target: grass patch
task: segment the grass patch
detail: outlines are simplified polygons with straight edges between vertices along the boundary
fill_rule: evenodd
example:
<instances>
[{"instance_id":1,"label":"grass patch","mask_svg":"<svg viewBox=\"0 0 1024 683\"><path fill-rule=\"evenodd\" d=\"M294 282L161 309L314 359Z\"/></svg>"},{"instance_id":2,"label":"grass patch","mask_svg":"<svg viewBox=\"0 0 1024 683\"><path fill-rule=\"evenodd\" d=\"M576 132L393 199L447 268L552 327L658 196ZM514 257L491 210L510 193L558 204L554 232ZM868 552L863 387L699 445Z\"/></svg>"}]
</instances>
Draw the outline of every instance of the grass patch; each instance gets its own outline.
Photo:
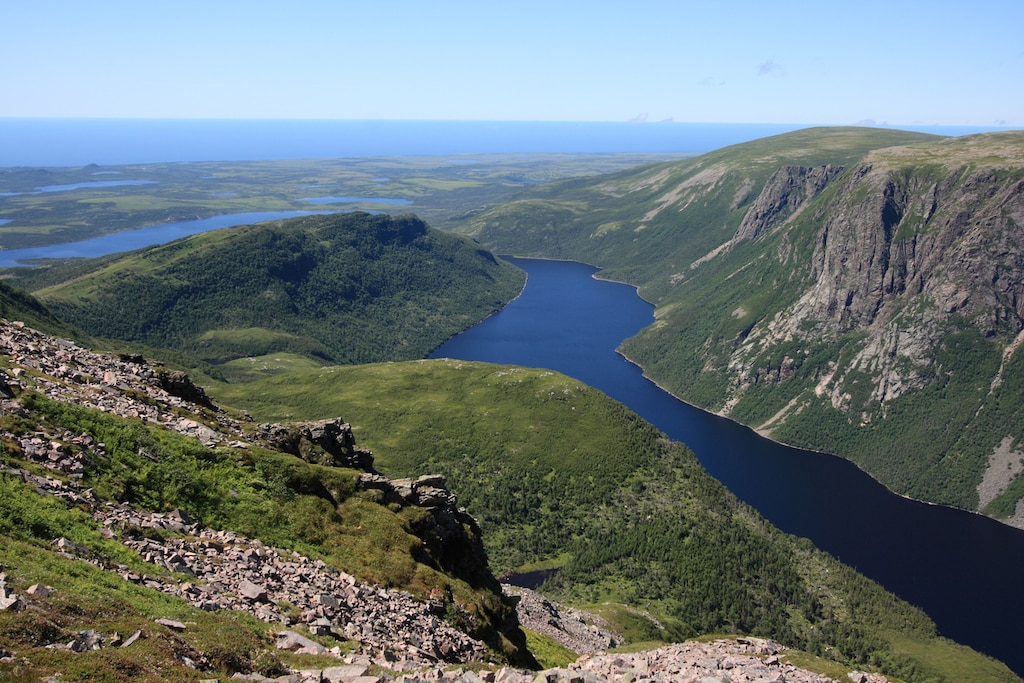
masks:
<instances>
[{"instance_id":1,"label":"grass patch","mask_svg":"<svg viewBox=\"0 0 1024 683\"><path fill-rule=\"evenodd\" d=\"M543 669L564 667L576 661L580 657L577 653L563 646L553 639L549 637L529 629L522 629L526 636L527 646Z\"/></svg>"},{"instance_id":2,"label":"grass patch","mask_svg":"<svg viewBox=\"0 0 1024 683\"><path fill-rule=\"evenodd\" d=\"M198 673L181 662L180 655L207 666L210 674L227 677L236 672L274 671L277 656L270 633L272 626L240 612L203 612L172 596L122 580L118 575L9 536L0 536L3 550L0 554L9 585L28 602L29 608L21 612L0 611L0 642L17 654L12 662L0 663L0 680L38 680L58 673L66 680L108 681L114 683L143 680L194 681ZM127 649L114 646L77 654L45 647L52 643L68 643L82 630L95 630L109 641L117 634L124 638L139 630L143 637ZM185 622L188 628L179 634L153 622L160 617ZM52 587L52 593L44 598L25 595L25 589L36 582Z\"/></svg>"}]
</instances>

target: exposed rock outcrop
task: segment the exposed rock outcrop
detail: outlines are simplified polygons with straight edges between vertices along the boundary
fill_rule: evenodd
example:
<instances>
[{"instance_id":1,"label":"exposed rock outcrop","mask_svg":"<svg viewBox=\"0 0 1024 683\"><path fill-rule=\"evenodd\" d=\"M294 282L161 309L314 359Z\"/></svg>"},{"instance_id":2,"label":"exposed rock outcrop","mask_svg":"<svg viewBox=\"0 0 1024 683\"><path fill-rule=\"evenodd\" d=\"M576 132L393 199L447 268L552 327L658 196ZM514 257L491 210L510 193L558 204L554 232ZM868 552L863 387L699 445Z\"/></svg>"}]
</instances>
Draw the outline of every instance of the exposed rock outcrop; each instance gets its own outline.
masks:
<instances>
[{"instance_id":1,"label":"exposed rock outcrop","mask_svg":"<svg viewBox=\"0 0 1024 683\"><path fill-rule=\"evenodd\" d=\"M757 198L746 213L733 239L733 243L756 239L797 215L835 178L841 174L843 170L841 166L826 165L818 167L784 166L775 171L765 184Z\"/></svg>"},{"instance_id":2,"label":"exposed rock outcrop","mask_svg":"<svg viewBox=\"0 0 1024 683\"><path fill-rule=\"evenodd\" d=\"M809 269L809 285L797 302L754 326L734 351L728 367L739 384L758 380L751 374L773 347L795 340L832 341L853 333L867 333L856 351L825 387L837 409L845 410L849 402L845 378L851 373L866 373L874 384L870 400L882 403L926 385L922 371L933 361L935 346L949 330L949 319L956 318L978 329L983 336L1016 335L1024 326L1024 181L1009 179L991 169L973 170L969 165L934 169L929 172L906 173L897 151L879 150L833 182L835 191L826 202L810 206L821 225ZM759 235L759 227L787 195L769 182L764 191L766 210L751 208L738 235ZM773 178L786 187L793 172L782 168ZM808 264L794 263L801 272Z\"/></svg>"},{"instance_id":3,"label":"exposed rock outcrop","mask_svg":"<svg viewBox=\"0 0 1024 683\"><path fill-rule=\"evenodd\" d=\"M339 418L310 422L294 423L286 425L272 424L260 425L257 432L258 438L270 447L302 458L308 462L325 465L373 471L373 456L369 450L357 447L351 426Z\"/></svg>"},{"instance_id":4,"label":"exposed rock outcrop","mask_svg":"<svg viewBox=\"0 0 1024 683\"><path fill-rule=\"evenodd\" d=\"M554 603L533 590L509 585L503 584L504 593L514 596L518 599L516 610L520 622L524 627L550 637L563 646L581 655L588 654L610 649L622 644L624 640L615 633L607 622L593 614Z\"/></svg>"}]
</instances>

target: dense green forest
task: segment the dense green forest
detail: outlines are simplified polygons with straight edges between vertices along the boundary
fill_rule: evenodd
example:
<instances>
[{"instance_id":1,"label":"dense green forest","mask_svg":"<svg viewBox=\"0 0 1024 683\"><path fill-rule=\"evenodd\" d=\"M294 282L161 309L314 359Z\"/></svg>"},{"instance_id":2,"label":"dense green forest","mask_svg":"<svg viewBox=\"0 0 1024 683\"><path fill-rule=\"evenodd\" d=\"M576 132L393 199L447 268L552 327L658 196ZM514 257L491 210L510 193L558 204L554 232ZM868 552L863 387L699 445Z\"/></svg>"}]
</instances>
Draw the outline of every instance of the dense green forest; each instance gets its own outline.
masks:
<instances>
[{"instance_id":1,"label":"dense green forest","mask_svg":"<svg viewBox=\"0 0 1024 683\"><path fill-rule=\"evenodd\" d=\"M500 308L518 293L525 279L521 272L463 237L434 231L417 217L355 213L307 217L211 232L120 256L101 259L91 268L73 263L77 275L70 281L62 270L25 273L26 283L57 279L63 282L35 292L54 314L93 335L182 352L211 363L285 350L338 364L423 357L443 341Z\"/></svg>"}]
</instances>

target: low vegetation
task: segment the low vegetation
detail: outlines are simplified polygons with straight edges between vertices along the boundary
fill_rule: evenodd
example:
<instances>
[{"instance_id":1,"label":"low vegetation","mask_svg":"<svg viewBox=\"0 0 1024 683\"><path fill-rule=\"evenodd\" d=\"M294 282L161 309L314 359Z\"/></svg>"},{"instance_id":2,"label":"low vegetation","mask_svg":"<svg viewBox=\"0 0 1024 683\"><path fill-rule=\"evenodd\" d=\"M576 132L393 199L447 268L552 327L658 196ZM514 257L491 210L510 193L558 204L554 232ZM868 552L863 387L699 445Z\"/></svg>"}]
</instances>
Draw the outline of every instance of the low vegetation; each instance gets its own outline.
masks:
<instances>
[{"instance_id":1,"label":"low vegetation","mask_svg":"<svg viewBox=\"0 0 1024 683\"><path fill-rule=\"evenodd\" d=\"M634 615L621 624L644 639L676 640L704 633L756 633L849 665L873 666L905 680L943 679L947 675L895 643L918 642L924 649L954 647L936 635L934 624L924 614L800 540L778 532L706 474L686 447L670 442L626 408L578 382L552 372L447 360L326 368L234 384L207 384L217 399L245 408L262 420L343 414L388 472L410 476L439 471L447 475L462 504L480 521L490 560L497 573L541 565L560 569L543 590L575 604L626 604L647 611L658 624L627 609L605 615ZM984 656L972 655L977 679L1012 680L1012 675Z\"/></svg>"},{"instance_id":2,"label":"low vegetation","mask_svg":"<svg viewBox=\"0 0 1024 683\"><path fill-rule=\"evenodd\" d=\"M500 201L528 186L562 178L594 175L681 156L654 154L484 154L457 158L427 156L261 161L207 162L48 168L0 168L0 217L11 222L0 226L0 249L18 249L88 239L125 230L227 214L273 211L354 210L403 213L412 210L435 227L446 228L454 216ZM99 177L110 181L145 181L141 184L96 186ZM38 187L73 186L72 190L40 192ZM334 197L337 201L312 204L304 199Z\"/></svg>"}]
</instances>

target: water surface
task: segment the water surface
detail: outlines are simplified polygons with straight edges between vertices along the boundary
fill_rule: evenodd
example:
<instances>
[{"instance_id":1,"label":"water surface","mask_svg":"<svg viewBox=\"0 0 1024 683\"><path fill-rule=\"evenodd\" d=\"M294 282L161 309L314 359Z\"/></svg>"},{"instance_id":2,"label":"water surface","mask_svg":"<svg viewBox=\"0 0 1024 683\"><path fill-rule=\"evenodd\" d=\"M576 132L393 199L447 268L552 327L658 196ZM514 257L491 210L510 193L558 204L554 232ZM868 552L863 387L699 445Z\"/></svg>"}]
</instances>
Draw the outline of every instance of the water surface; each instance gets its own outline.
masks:
<instances>
[{"instance_id":1,"label":"water surface","mask_svg":"<svg viewBox=\"0 0 1024 683\"><path fill-rule=\"evenodd\" d=\"M87 240L40 247L5 250L0 250L0 267L26 266L26 262L38 259L63 258L93 258L165 243L181 238L211 230L287 218L333 212L297 211L270 211L230 214L188 221L169 222L147 227L115 233Z\"/></svg>"},{"instance_id":2,"label":"water surface","mask_svg":"<svg viewBox=\"0 0 1024 683\"><path fill-rule=\"evenodd\" d=\"M764 439L750 429L681 402L642 376L642 371L614 351L622 341L653 321L653 307L640 299L633 287L594 279L595 268L579 263L509 258L530 274L524 293L502 311L439 347L431 356L549 368L576 378L618 399L674 439L686 443L712 475L782 530L806 538L930 614L943 634L1003 660L1019 674L1024 673L1021 616L1024 611L1024 532L975 514L917 502L893 494L849 462L833 456L787 447Z\"/></svg>"}]
</instances>

